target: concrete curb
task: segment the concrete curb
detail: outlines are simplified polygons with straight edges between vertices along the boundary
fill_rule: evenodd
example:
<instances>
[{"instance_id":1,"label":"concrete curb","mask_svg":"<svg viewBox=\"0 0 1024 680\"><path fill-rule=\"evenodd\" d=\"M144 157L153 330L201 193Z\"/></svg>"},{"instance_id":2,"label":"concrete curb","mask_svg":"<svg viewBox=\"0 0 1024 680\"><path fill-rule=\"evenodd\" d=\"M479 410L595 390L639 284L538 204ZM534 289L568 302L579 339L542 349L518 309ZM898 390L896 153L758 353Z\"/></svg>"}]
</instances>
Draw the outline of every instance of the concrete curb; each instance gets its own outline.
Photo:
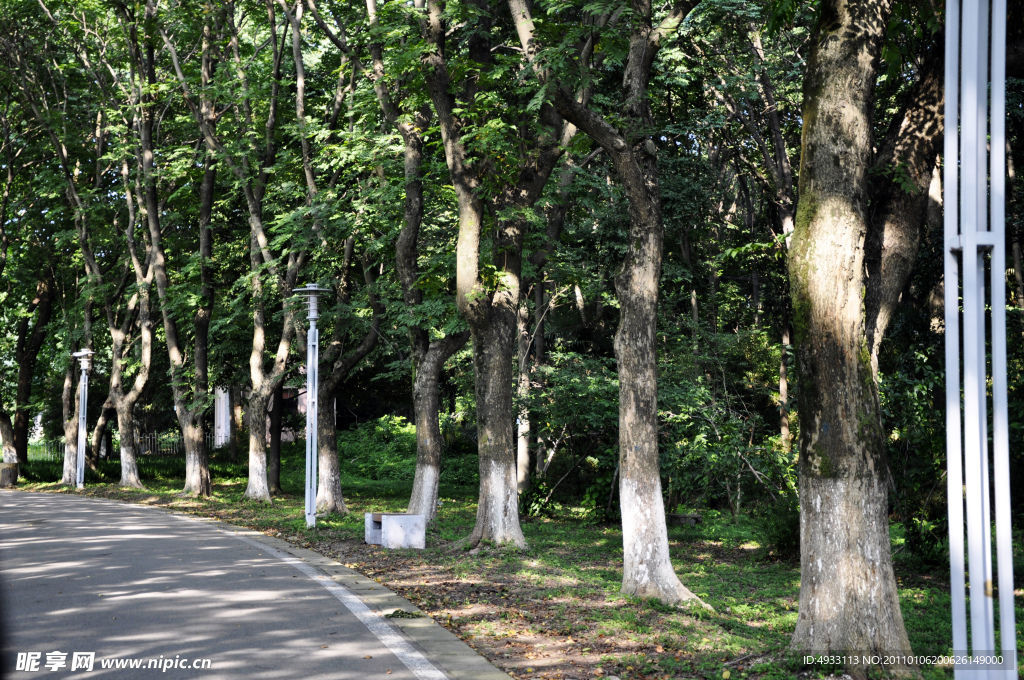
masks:
<instances>
[{"instance_id":1,"label":"concrete curb","mask_svg":"<svg viewBox=\"0 0 1024 680\"><path fill-rule=\"evenodd\" d=\"M146 508L184 519L216 526L224 531L236 534L261 543L298 559L320 571L364 602L372 610L387 614L397 610L421 614L420 618L398 618L388 619L393 628L405 637L453 680L509 680L510 676L496 667L452 633L440 625L410 602L378 583L328 557L255 530L229 524L218 519L200 516L172 509L103 498L90 499L138 508Z\"/></svg>"}]
</instances>

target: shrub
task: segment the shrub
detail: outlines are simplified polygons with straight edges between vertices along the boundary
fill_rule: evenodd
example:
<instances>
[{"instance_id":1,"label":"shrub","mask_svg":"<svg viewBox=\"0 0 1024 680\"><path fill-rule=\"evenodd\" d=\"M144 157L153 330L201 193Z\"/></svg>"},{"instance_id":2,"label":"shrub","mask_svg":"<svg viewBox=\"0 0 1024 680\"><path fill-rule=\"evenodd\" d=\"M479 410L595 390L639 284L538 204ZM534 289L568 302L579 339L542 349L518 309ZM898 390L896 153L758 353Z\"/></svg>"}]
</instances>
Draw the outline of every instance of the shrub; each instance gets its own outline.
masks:
<instances>
[{"instance_id":1,"label":"shrub","mask_svg":"<svg viewBox=\"0 0 1024 680\"><path fill-rule=\"evenodd\" d=\"M784 495L772 504L763 506L757 514L756 534L759 542L768 552L768 554L780 558L791 558L799 555L800 545L800 514L798 498L794 492Z\"/></svg>"},{"instance_id":2,"label":"shrub","mask_svg":"<svg viewBox=\"0 0 1024 680\"><path fill-rule=\"evenodd\" d=\"M411 481L415 473L416 441L415 426L399 416L386 416L361 424L350 430L338 434L339 456L343 465L351 474L367 479L383 481Z\"/></svg>"}]
</instances>

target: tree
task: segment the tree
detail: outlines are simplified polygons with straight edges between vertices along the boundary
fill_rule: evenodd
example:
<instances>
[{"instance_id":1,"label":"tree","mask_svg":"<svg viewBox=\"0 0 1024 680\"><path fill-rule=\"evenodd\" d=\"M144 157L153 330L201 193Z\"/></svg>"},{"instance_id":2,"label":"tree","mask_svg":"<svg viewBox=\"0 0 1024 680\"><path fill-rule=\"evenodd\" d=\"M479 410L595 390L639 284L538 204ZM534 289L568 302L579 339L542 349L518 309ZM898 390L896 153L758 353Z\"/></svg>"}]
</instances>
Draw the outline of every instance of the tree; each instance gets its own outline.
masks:
<instances>
[{"instance_id":1,"label":"tree","mask_svg":"<svg viewBox=\"0 0 1024 680\"><path fill-rule=\"evenodd\" d=\"M229 60L237 99L230 103L236 114L235 127L240 138L227 143L212 124L215 115L204 102L196 100L179 58L176 43L164 29L161 34L186 103L196 122L207 149L230 168L241 190L246 206L250 231L249 257L253 331L249 364L252 389L248 397L249 431L249 481L245 497L269 502L271 498L267 475L266 435L268 402L285 375L287 361L296 330L296 304L290 299L298 274L308 257L299 239L276 252L265 223L269 177L276 167L278 150L277 128L281 89L283 41L288 32L281 33L273 3L266 3L268 36L267 43L271 48L270 71L265 81L258 84L267 86L266 115L262 144L256 129L258 112L253 100L259 87L251 81L242 54L243 32L235 2L225 4L223 15ZM277 347L269 364L266 356L270 320L267 313L268 302L276 295L284 310ZM147 11L155 14L155 5L147 3ZM204 75L203 86L208 83L208 75ZM161 276L157 273L158 290Z\"/></svg>"},{"instance_id":2,"label":"tree","mask_svg":"<svg viewBox=\"0 0 1024 680\"><path fill-rule=\"evenodd\" d=\"M386 77L384 50L379 34L381 30L376 0L366 0L369 27L378 34L372 36L368 46L372 61L372 68L369 73L380 108L387 122L399 132L403 143L404 195L403 224L395 245L395 265L408 318L407 326L412 353L413 383L412 394L417 446L416 470L407 513L423 515L428 523L436 517L442 457L442 438L439 421L439 380L446 361L465 344L469 337L469 331L454 332L432 339L429 320L423 318L424 293L420 284L419 250L418 245L424 213L424 201L422 167L423 161L423 138L430 123L431 112L428 107L415 108L416 99L410 96L411 92L392 91L393 79ZM419 79L404 73L409 83L407 87L416 85ZM401 108L403 93L408 103L406 108Z\"/></svg>"},{"instance_id":3,"label":"tree","mask_svg":"<svg viewBox=\"0 0 1024 680\"><path fill-rule=\"evenodd\" d=\"M620 101L623 108L619 130L589 106L555 74L543 71L536 57L540 46L535 39L535 28L528 4L519 0L508 2L524 51L536 65L542 80L552 85L554 104L561 116L584 132L607 152L629 201L630 236L626 256L615 283L621 310L615 345L620 387L619 401L620 503L622 508L624 551L623 593L673 602L699 600L677 577L670 561L659 467L657 392L657 308L664 234L657 163L658 146L649 134L654 124L647 93L655 57L664 40L676 31L696 2L677 3L657 26L653 22L652 3L642 0L631 1L629 45L623 68ZM588 60L582 59L583 76L589 79ZM609 21L607 17L592 23L600 25Z\"/></svg>"},{"instance_id":4,"label":"tree","mask_svg":"<svg viewBox=\"0 0 1024 680\"><path fill-rule=\"evenodd\" d=\"M426 43L422 56L427 88L437 116L450 177L455 190L459 219L456 274L456 302L472 336L480 468L480 488L476 524L466 543L473 546L484 540L525 547L526 542L519 525L513 366L521 291L524 237L534 219L533 210L574 129L566 125L546 102L534 113L522 91L507 90L504 95L520 106L493 108L495 91L500 87L499 74L509 68L508 59L501 57L502 68L497 70L491 31L495 25L492 6L485 1L472 4L472 21L479 23L465 40L466 67L474 73L457 97L450 70L449 22L444 1L428 0L421 30ZM481 237L486 226L493 236L489 245ZM480 88L485 82L491 89L486 98ZM501 114L511 116L518 125L502 119ZM484 140L496 139L491 148Z\"/></svg>"},{"instance_id":5,"label":"tree","mask_svg":"<svg viewBox=\"0 0 1024 680\"><path fill-rule=\"evenodd\" d=\"M910 653L890 556L886 443L879 397L877 362L879 348L914 261L927 193L942 134L942 39L933 39L933 47L916 62L916 81L880 145L875 140L876 88L892 5L882 0L830 0L822 4L805 74L798 210L790 257L800 394L801 585L799 615L792 643L793 649L827 653L842 650Z\"/></svg>"}]
</instances>

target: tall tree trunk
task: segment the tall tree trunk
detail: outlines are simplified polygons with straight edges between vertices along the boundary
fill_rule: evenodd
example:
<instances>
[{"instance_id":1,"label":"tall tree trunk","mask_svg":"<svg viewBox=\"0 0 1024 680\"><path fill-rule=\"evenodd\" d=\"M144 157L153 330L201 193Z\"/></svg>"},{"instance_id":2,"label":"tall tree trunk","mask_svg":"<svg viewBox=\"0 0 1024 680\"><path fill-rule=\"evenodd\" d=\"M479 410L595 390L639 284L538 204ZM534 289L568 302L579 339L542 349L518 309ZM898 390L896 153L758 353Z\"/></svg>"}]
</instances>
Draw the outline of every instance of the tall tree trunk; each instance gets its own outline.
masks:
<instances>
[{"instance_id":1,"label":"tall tree trunk","mask_svg":"<svg viewBox=\"0 0 1024 680\"><path fill-rule=\"evenodd\" d=\"M15 401L15 415L13 425L14 445L18 455L18 463L27 463L27 448L31 415L27 408L31 400L32 382L38 355L47 336L47 327L52 314L53 289L54 285L49 279L43 279L37 284L36 295L28 309L29 314L35 313L36 317L31 332L27 334L28 326L28 318L24 318L20 325L15 357L18 367L18 374Z\"/></svg>"},{"instance_id":2,"label":"tall tree trunk","mask_svg":"<svg viewBox=\"0 0 1024 680\"><path fill-rule=\"evenodd\" d=\"M345 503L340 480L340 467L337 446L337 431L336 427L335 398L338 388L351 371L374 347L378 336L382 312L378 310L371 325L371 329L356 348L333 363L327 380L321 382L318 398L318 473L317 512L325 514L333 513L343 516L349 512Z\"/></svg>"},{"instance_id":3,"label":"tall tree trunk","mask_svg":"<svg viewBox=\"0 0 1024 680\"><path fill-rule=\"evenodd\" d=\"M2 444L2 457L0 460L4 463L19 463L14 443L14 434L13 425L9 414L0 407L0 444Z\"/></svg>"},{"instance_id":4,"label":"tall tree trunk","mask_svg":"<svg viewBox=\"0 0 1024 680\"><path fill-rule=\"evenodd\" d=\"M413 374L413 402L417 444L417 460L412 492L406 512L413 514L423 514L427 523L435 519L442 455L439 416L439 377L447 359L465 343L469 334L463 333L434 342L430 341L430 328L424 324L410 325L409 336L412 352ZM383 48L379 42L371 42L369 47L373 61L372 81L381 109L388 121L398 129L403 139L405 187L404 224L396 243L396 266L407 311L413 312L423 301L423 293L419 286L418 237L423 215L422 159L423 131L429 127L429 108L413 112L403 112L395 105L384 77ZM377 26L377 0L367 0L366 5L371 24ZM405 113L411 113L411 121L406 120Z\"/></svg>"},{"instance_id":5,"label":"tall tree trunk","mask_svg":"<svg viewBox=\"0 0 1024 680\"><path fill-rule=\"evenodd\" d=\"M318 484L316 500L316 509L318 514L336 514L340 516L348 515L349 511L345 502L340 479L340 465L337 444L337 436L334 391L321 390L317 405L318 409L317 425L318 429Z\"/></svg>"},{"instance_id":6,"label":"tall tree trunk","mask_svg":"<svg viewBox=\"0 0 1024 680\"><path fill-rule=\"evenodd\" d=\"M529 222L518 216L510 219L498 218L492 232L492 263L502 282L499 287L482 277L481 238L486 212L482 195L483 185L480 174L488 164L467 151L460 133L463 116L473 116L474 82L468 82L463 103L456 100L446 55L446 26L442 1L427 0L427 11L420 28L431 49L422 55L428 90L439 121L448 169L457 200L459 219L456 273L456 303L471 332L473 345L480 467L480 496L475 527L466 542L473 546L484 540L523 547L527 544L519 523L518 508L515 421L512 368L516 342L516 319L520 302L523 241ZM575 128L565 125L551 106L545 103L537 113L538 133L529 141L532 148L520 161L515 183L508 183L493 193L493 214L532 210L550 176ZM485 64L493 59L488 31L479 29L469 43L468 58ZM528 15L528 8L509 5L515 23ZM536 45L524 44L527 54L534 55ZM480 14L490 16L488 8Z\"/></svg>"},{"instance_id":7,"label":"tall tree trunk","mask_svg":"<svg viewBox=\"0 0 1024 680\"><path fill-rule=\"evenodd\" d=\"M337 391L352 369L370 353L375 346L379 337L384 308L373 289L375 277L369 259L364 255L362 260L364 277L373 314L371 325L359 344L346 354L341 354L345 330L340 322L336 326L327 350L321 357L321 374L326 378L320 382L318 397L318 474L317 513L335 513L343 516L348 514L340 484L340 467L337 448L336 413L335 400ZM348 267L344 266L343 275L339 277L339 302L346 304L350 296L347 274ZM350 263L354 252L354 239L349 239L345 248L344 263Z\"/></svg>"},{"instance_id":8,"label":"tall tree trunk","mask_svg":"<svg viewBox=\"0 0 1024 680\"><path fill-rule=\"evenodd\" d=\"M77 446L79 395L77 389L77 374L78 362L72 359L66 368L62 393L62 409L64 440L65 442L63 468L61 480L61 485L75 486L77 473Z\"/></svg>"},{"instance_id":9,"label":"tall tree trunk","mask_svg":"<svg viewBox=\"0 0 1024 680\"><path fill-rule=\"evenodd\" d=\"M886 444L878 388L877 351L914 263L935 159L942 136L942 48L932 48L904 109L892 120L889 136L876 155L873 117L879 58L892 5L879 0L829 0L823 4L809 55L804 86L800 200L789 258L800 396L800 431L801 583L799 613L791 647L806 653L910 654L910 646L903 621L890 553ZM877 171L903 164L918 191L909 193ZM851 671L863 677L867 669L851 666Z\"/></svg>"},{"instance_id":10,"label":"tall tree trunk","mask_svg":"<svg viewBox=\"0 0 1024 680\"><path fill-rule=\"evenodd\" d=\"M192 495L205 496L211 493L208 461L204 435L204 414L208 392L205 343L209 320L208 310L212 308L208 255L210 248L203 240L209 230L200 226L202 300L196 314L195 334L196 344L193 362L196 372L190 382L186 365L186 349L179 336L179 328L171 308L166 254L162 244L158 179L155 164L157 146L154 138L156 101L156 50L159 22L157 4L154 0L146 0L143 21L138 23L138 16L124 14L130 29L130 49L135 68L135 95L140 105L137 125L143 186L140 204L144 206L146 222L149 231L153 273L161 309L166 345L170 362L171 385L176 415L182 432L186 458L186 476L183 492ZM204 179L201 186L201 217L212 201L212 162L206 161ZM211 59L209 25L204 27L202 75L204 85L208 82L214 63ZM201 130L205 133L211 121L208 101L193 109ZM177 54L164 34L165 45L170 46L174 67L178 69ZM187 104L193 104L186 90Z\"/></svg>"},{"instance_id":11,"label":"tall tree trunk","mask_svg":"<svg viewBox=\"0 0 1024 680\"><path fill-rule=\"evenodd\" d=\"M103 441L107 434L111 414L117 416L113 401L109 395L108 396L101 408L99 417L91 435L91 448L90 463L93 468L99 462L101 454Z\"/></svg>"},{"instance_id":12,"label":"tall tree trunk","mask_svg":"<svg viewBox=\"0 0 1024 680\"><path fill-rule=\"evenodd\" d=\"M262 391L253 390L248 399L247 406L249 432L248 437L248 461L249 467L248 482L244 497L250 499L270 502L270 494L267 475L266 433L267 429L267 406L270 396Z\"/></svg>"},{"instance_id":13,"label":"tall tree trunk","mask_svg":"<svg viewBox=\"0 0 1024 680\"><path fill-rule=\"evenodd\" d=\"M491 307L489 323L473 323L473 352L480 472L479 495L476 525L467 542L472 546L484 540L499 544L510 543L524 548L526 544L519 522L518 507L516 440L514 431L513 384L513 353L516 337L516 308L507 303Z\"/></svg>"},{"instance_id":14,"label":"tall tree trunk","mask_svg":"<svg viewBox=\"0 0 1024 680\"><path fill-rule=\"evenodd\" d=\"M134 418L134 403L128 404L126 399L118 400L116 411L120 436L120 459L121 473L120 486L140 489L144 488L138 472L136 443L137 429Z\"/></svg>"},{"instance_id":15,"label":"tall tree trunk","mask_svg":"<svg viewBox=\"0 0 1024 680\"><path fill-rule=\"evenodd\" d=\"M529 410L526 404L530 393L531 381L529 355L532 342L529 326L530 313L525 299L520 305L517 316L518 357L517 396L521 404L517 420L517 489L520 494L528 489L530 484L530 440L531 426Z\"/></svg>"},{"instance_id":16,"label":"tall tree trunk","mask_svg":"<svg viewBox=\"0 0 1024 680\"><path fill-rule=\"evenodd\" d=\"M230 421L229 450L229 459L233 462L237 461L240 447L245 427L243 413L243 387L235 385L229 388L231 416Z\"/></svg>"},{"instance_id":17,"label":"tall tree trunk","mask_svg":"<svg viewBox=\"0 0 1024 680\"><path fill-rule=\"evenodd\" d=\"M413 389L414 415L417 434L417 460L412 492L407 509L408 514L423 514L428 524L436 517L440 474L442 461L442 437L439 421L439 386L440 376L447 359L464 345L469 337L469 332L463 332L430 343L427 353L417 367Z\"/></svg>"},{"instance_id":18,"label":"tall tree trunk","mask_svg":"<svg viewBox=\"0 0 1024 680\"><path fill-rule=\"evenodd\" d=\"M789 323L785 322L783 329L781 354L779 372L779 389L780 437L783 450L788 453L792 447L790 427L788 384L788 352L791 344Z\"/></svg>"},{"instance_id":19,"label":"tall tree trunk","mask_svg":"<svg viewBox=\"0 0 1024 680\"><path fill-rule=\"evenodd\" d=\"M206 447L206 404L209 394L209 330L212 319L215 290L212 262L213 254L213 237L211 225L217 173L214 158L209 154L205 161L205 168L200 190L200 208L198 226L200 242L200 303L196 310L194 320L194 359L195 373L193 389L195 401L181 424L186 454L186 476L183 493L196 496L209 496L212 492L212 483L209 465L209 453ZM204 54L204 81L208 82L213 70L208 57ZM212 120L214 114L212 103L204 101L204 115ZM209 24L204 29L204 48L208 49L209 29Z\"/></svg>"},{"instance_id":20,"label":"tall tree trunk","mask_svg":"<svg viewBox=\"0 0 1024 680\"><path fill-rule=\"evenodd\" d=\"M284 381L282 380L278 385L271 398L269 419L270 441L267 456L267 469L268 487L272 495L279 495L284 494L280 484L281 468L281 440L283 421L282 413L283 407Z\"/></svg>"},{"instance_id":21,"label":"tall tree trunk","mask_svg":"<svg viewBox=\"0 0 1024 680\"><path fill-rule=\"evenodd\" d=\"M562 116L585 132L609 154L629 202L630 231L627 252L615 284L620 306L620 324L614 341L620 385L619 400L620 501L622 510L624 557L622 593L655 598L668 603L699 599L680 582L671 565L660 478L658 439L656 332L658 295L664 233L661 211L656 142L641 132L651 127L652 117L647 92L653 60L664 37L673 33L695 4L678 4L658 27L651 25L652 6L642 0L634 0L629 53L624 69L621 94L627 129L622 132L578 101L563 84L556 84L554 102Z\"/></svg>"},{"instance_id":22,"label":"tall tree trunk","mask_svg":"<svg viewBox=\"0 0 1024 680\"><path fill-rule=\"evenodd\" d=\"M643 597L653 597L670 602L697 599L675 576L670 560L660 478L658 443L656 322L663 235L655 158L651 155L637 163L643 174L636 177L625 176L630 202L630 243L625 262L615 282L621 313L615 344L620 385L619 406L620 491L624 547L623 593Z\"/></svg>"}]
</instances>

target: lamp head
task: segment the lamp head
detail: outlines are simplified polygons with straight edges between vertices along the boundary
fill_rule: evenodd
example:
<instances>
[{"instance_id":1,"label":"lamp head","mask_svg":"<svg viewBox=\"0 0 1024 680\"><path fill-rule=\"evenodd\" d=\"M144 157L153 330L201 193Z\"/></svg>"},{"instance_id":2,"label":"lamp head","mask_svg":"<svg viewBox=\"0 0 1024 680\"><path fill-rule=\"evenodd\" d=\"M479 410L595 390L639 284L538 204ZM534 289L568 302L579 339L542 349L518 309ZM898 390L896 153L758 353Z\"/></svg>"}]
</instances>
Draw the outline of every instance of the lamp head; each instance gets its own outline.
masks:
<instances>
[{"instance_id":1,"label":"lamp head","mask_svg":"<svg viewBox=\"0 0 1024 680\"><path fill-rule=\"evenodd\" d=\"M88 370L90 367L90 358L95 352L86 348L72 354L72 356L79 359L81 368L83 370Z\"/></svg>"},{"instance_id":2,"label":"lamp head","mask_svg":"<svg viewBox=\"0 0 1024 680\"><path fill-rule=\"evenodd\" d=\"M305 297L308 305L308 312L307 319L314 320L318 318L318 313L317 306L318 296L322 293L330 292L330 288L322 287L315 283L309 283L305 286L293 289L293 293Z\"/></svg>"}]
</instances>

